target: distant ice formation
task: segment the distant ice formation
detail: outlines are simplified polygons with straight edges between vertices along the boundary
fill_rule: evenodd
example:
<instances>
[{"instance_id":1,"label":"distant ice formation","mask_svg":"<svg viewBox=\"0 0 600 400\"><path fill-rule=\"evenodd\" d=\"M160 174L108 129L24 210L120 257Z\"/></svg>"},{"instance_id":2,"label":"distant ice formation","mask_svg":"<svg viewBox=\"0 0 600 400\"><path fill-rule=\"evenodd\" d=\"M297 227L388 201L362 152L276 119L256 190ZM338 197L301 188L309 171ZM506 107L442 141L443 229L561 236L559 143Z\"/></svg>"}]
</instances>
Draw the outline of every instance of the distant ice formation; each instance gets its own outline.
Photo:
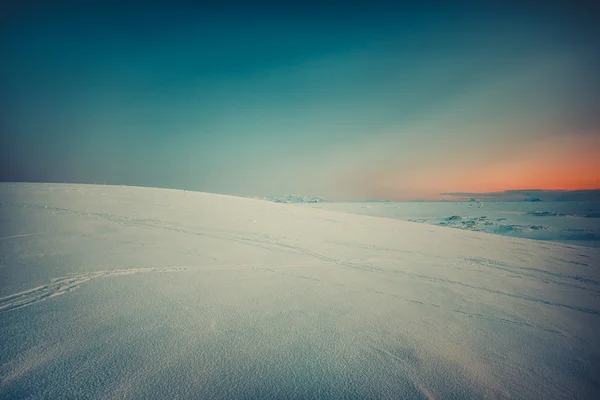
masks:
<instances>
[{"instance_id":1,"label":"distant ice formation","mask_svg":"<svg viewBox=\"0 0 600 400\"><path fill-rule=\"evenodd\" d=\"M472 217L454 215L449 217L429 219L411 219L410 222L432 223L439 226L444 226L466 230L493 233L507 235L537 231L549 230L551 228L540 225L524 224L511 224L499 223L506 218L500 218L493 220L486 216Z\"/></svg>"},{"instance_id":2,"label":"distant ice formation","mask_svg":"<svg viewBox=\"0 0 600 400\"><path fill-rule=\"evenodd\" d=\"M531 211L526 213L529 215L543 217L553 217L551 216L558 217L563 217L568 216L573 214L567 214L558 212L544 211L538 210L536 211Z\"/></svg>"},{"instance_id":3,"label":"distant ice formation","mask_svg":"<svg viewBox=\"0 0 600 400\"><path fill-rule=\"evenodd\" d=\"M309 197L293 194L289 194L287 195L267 198L267 200L273 201L277 203L320 203L324 202L324 199L320 197Z\"/></svg>"}]
</instances>

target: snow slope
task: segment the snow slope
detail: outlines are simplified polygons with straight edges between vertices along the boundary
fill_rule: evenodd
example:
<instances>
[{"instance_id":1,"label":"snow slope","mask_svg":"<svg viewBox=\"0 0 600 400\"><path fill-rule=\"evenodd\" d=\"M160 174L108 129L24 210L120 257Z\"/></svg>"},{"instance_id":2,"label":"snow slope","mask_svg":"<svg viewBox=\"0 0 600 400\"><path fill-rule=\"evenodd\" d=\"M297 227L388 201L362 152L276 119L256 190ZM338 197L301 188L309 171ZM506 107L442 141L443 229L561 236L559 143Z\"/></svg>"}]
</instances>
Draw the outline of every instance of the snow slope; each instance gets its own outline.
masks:
<instances>
[{"instance_id":1,"label":"snow slope","mask_svg":"<svg viewBox=\"0 0 600 400\"><path fill-rule=\"evenodd\" d=\"M158 189L108 186L0 183L0 398L341 398L597 398L600 382L600 253L598 249L508 237L362 215L347 214L301 206L211 194Z\"/></svg>"}]
</instances>

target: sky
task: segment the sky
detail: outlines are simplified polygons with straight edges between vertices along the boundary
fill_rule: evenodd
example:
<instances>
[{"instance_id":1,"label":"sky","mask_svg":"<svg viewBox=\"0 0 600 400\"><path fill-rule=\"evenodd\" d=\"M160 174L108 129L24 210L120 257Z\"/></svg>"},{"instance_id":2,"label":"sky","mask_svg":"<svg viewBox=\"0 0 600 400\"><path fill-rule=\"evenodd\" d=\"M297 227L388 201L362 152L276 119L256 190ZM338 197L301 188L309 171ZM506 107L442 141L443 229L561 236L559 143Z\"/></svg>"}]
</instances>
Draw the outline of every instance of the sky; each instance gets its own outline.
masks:
<instances>
[{"instance_id":1,"label":"sky","mask_svg":"<svg viewBox=\"0 0 600 400\"><path fill-rule=\"evenodd\" d=\"M487 192L524 189L600 189L600 33L593 6L580 2L418 2L323 2L236 3L91 1L19 1L0 6L0 181L101 183L174 188L248 196L269 196L293 193L336 199L384 199L397 200L434 198L444 192Z\"/></svg>"}]
</instances>

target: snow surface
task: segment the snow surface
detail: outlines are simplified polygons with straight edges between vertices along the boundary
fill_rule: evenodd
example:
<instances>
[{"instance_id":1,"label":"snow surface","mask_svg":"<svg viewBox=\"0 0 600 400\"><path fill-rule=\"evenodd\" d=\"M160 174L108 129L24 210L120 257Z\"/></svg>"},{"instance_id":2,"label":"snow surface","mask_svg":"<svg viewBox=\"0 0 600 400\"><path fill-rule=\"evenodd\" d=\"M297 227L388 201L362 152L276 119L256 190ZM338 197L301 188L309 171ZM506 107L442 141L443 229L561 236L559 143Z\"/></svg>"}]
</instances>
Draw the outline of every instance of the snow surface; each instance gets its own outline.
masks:
<instances>
[{"instance_id":1,"label":"snow surface","mask_svg":"<svg viewBox=\"0 0 600 400\"><path fill-rule=\"evenodd\" d=\"M0 183L0 398L387 398L596 398L600 389L600 249L522 239L383 218L229 196L173 190L112 186Z\"/></svg>"}]
</instances>

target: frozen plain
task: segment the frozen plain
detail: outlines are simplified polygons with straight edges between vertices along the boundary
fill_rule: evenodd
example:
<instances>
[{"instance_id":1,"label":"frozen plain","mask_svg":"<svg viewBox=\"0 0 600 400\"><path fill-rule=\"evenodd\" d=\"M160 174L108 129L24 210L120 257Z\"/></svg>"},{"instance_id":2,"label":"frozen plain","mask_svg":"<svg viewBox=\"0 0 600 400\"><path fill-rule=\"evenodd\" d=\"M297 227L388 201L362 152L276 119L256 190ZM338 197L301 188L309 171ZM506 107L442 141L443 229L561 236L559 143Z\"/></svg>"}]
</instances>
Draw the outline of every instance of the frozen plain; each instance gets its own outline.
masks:
<instances>
[{"instance_id":1,"label":"frozen plain","mask_svg":"<svg viewBox=\"0 0 600 400\"><path fill-rule=\"evenodd\" d=\"M333 202L310 204L304 205L314 208L405 220L461 229L485 232L508 236L551 241L600 248L600 203L568 201L544 202L507 201L503 202L467 202L463 201L443 202Z\"/></svg>"},{"instance_id":2,"label":"frozen plain","mask_svg":"<svg viewBox=\"0 0 600 400\"><path fill-rule=\"evenodd\" d=\"M397 220L229 196L174 190L112 186L2 183L0 187L0 398L418 398L597 398L600 387L600 248L523 239Z\"/></svg>"}]
</instances>

